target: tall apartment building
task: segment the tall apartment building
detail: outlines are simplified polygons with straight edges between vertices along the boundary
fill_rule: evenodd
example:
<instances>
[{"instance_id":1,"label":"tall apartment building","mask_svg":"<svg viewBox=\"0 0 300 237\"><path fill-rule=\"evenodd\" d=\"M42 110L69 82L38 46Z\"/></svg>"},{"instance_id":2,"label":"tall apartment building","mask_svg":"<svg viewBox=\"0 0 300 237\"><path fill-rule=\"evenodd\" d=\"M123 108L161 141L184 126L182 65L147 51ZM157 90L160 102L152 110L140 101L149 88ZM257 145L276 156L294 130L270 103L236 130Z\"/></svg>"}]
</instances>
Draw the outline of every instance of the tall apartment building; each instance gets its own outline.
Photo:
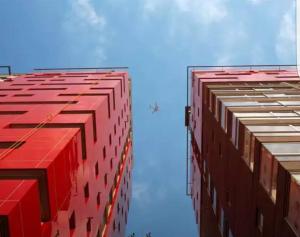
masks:
<instances>
[{"instance_id":1,"label":"tall apartment building","mask_svg":"<svg viewBox=\"0 0 300 237\"><path fill-rule=\"evenodd\" d=\"M0 82L0 237L64 237L68 236L77 237L87 236L92 237L121 237L125 235L125 227L127 220L131 195L131 174L133 158L132 147L131 92L131 85L128 73L124 71L83 71L75 72L66 71L62 72L22 74L15 76L8 76L4 81Z\"/></svg>"},{"instance_id":2,"label":"tall apartment building","mask_svg":"<svg viewBox=\"0 0 300 237\"><path fill-rule=\"evenodd\" d=\"M192 70L190 105L187 112L188 127L191 135L191 155L190 170L191 196L201 237L215 237L219 236L228 237L293 237L300 236L300 82L296 69L290 68L254 68L199 69Z\"/></svg>"}]
</instances>

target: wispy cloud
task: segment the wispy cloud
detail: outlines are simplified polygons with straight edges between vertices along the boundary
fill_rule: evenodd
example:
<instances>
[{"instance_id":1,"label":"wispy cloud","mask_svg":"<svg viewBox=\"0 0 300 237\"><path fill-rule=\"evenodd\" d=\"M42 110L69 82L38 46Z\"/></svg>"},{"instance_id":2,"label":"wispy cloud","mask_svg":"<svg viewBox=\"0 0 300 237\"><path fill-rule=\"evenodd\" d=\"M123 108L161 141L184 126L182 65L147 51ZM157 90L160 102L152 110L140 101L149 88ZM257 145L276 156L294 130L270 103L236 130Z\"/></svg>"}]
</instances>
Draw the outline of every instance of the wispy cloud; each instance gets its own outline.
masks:
<instances>
[{"instance_id":1,"label":"wispy cloud","mask_svg":"<svg viewBox=\"0 0 300 237\"><path fill-rule=\"evenodd\" d=\"M250 3L254 5L258 5L266 1L267 0L249 0Z\"/></svg>"},{"instance_id":2,"label":"wispy cloud","mask_svg":"<svg viewBox=\"0 0 300 237\"><path fill-rule=\"evenodd\" d=\"M90 26L101 27L101 28L105 26L106 22L104 16L98 13L97 12L95 8L92 4L91 0L73 0L72 3L73 16L75 16L75 20L82 23Z\"/></svg>"},{"instance_id":3,"label":"wispy cloud","mask_svg":"<svg viewBox=\"0 0 300 237\"><path fill-rule=\"evenodd\" d=\"M217 65L228 65L236 63L241 55L241 53L244 51L240 50L236 50L238 49L245 48L249 40L249 36L248 36L246 27L241 21L238 25L237 23L234 27L229 27L226 32L221 35L220 37L222 38L221 48L218 52L217 50L215 57L215 61Z\"/></svg>"},{"instance_id":4,"label":"wispy cloud","mask_svg":"<svg viewBox=\"0 0 300 237\"><path fill-rule=\"evenodd\" d=\"M204 0L143 0L143 7L145 15L147 16L159 13L162 11L164 12L169 11L170 14L182 14L186 17L192 18L201 24L209 24L219 22L228 15L228 10L226 4L226 0L212 0L208 1Z\"/></svg>"},{"instance_id":5,"label":"wispy cloud","mask_svg":"<svg viewBox=\"0 0 300 237\"><path fill-rule=\"evenodd\" d=\"M295 52L296 48L295 47L296 41L295 30L296 32L295 23L295 19L294 15L295 13L294 8L295 10L295 4L292 4L292 5L285 13L282 17L276 42L275 47L276 52L277 56L280 61L289 62L294 59L295 59Z\"/></svg>"},{"instance_id":6,"label":"wispy cloud","mask_svg":"<svg viewBox=\"0 0 300 237\"><path fill-rule=\"evenodd\" d=\"M70 50L73 57L88 58L86 63L97 64L104 62L106 59L105 50L105 46L107 41L105 36L107 28L107 22L106 18L93 4L92 0L73 0L69 2L70 6L70 10L66 12L65 19L63 23L63 28L66 32L66 36L68 37L68 42L67 46Z\"/></svg>"},{"instance_id":7,"label":"wispy cloud","mask_svg":"<svg viewBox=\"0 0 300 237\"><path fill-rule=\"evenodd\" d=\"M133 185L132 197L133 199L137 204L142 206L150 202L150 196L149 187L147 183L140 183L134 182Z\"/></svg>"}]
</instances>

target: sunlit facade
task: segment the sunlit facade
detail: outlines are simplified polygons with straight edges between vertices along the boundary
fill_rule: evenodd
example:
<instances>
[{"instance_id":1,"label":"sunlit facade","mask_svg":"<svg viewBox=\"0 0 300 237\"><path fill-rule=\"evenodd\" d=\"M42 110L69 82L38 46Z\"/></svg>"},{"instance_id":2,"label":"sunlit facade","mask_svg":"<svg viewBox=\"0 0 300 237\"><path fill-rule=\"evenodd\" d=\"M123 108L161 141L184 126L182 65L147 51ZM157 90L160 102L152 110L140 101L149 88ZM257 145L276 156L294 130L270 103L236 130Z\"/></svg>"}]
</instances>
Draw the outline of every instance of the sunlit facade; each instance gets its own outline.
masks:
<instances>
[{"instance_id":1,"label":"sunlit facade","mask_svg":"<svg viewBox=\"0 0 300 237\"><path fill-rule=\"evenodd\" d=\"M191 97L189 128L191 135L191 173L190 178L192 199L200 237L218 236L231 237L273 236L280 237L293 237L300 236L300 83L296 68L269 67L271 68L233 68L206 70L192 70Z\"/></svg>"}]
</instances>

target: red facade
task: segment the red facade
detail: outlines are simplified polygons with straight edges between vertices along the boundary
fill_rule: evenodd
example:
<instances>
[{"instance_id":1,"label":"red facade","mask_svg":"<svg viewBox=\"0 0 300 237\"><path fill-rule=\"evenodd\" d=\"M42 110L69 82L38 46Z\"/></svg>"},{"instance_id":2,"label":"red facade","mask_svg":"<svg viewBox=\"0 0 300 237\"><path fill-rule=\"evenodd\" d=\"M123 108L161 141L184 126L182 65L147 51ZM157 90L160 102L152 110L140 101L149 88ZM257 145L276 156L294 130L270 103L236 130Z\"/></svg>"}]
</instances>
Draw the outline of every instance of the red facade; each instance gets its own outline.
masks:
<instances>
[{"instance_id":1,"label":"red facade","mask_svg":"<svg viewBox=\"0 0 300 237\"><path fill-rule=\"evenodd\" d=\"M300 90L299 78L295 70L277 69L243 70L196 70L192 72L191 114L189 128L191 135L191 185L192 198L201 237L209 236L240 237L253 236L292 237L300 235L300 175L300 126L300 102L299 98Z\"/></svg>"},{"instance_id":2,"label":"red facade","mask_svg":"<svg viewBox=\"0 0 300 237\"><path fill-rule=\"evenodd\" d=\"M29 195L34 196L40 205L27 215L34 217L38 214L39 218L31 221L38 231L33 236L124 236L131 193L132 144L131 115L131 87L127 72L80 72L76 73L64 72L62 73L41 73L20 75L0 83L0 169L1 189L13 182L31 182L35 189L35 194L22 188L24 196ZM14 236L9 215L0 209L0 214L4 221L1 220L1 236ZM20 198L16 203L21 204L24 200Z\"/></svg>"}]
</instances>

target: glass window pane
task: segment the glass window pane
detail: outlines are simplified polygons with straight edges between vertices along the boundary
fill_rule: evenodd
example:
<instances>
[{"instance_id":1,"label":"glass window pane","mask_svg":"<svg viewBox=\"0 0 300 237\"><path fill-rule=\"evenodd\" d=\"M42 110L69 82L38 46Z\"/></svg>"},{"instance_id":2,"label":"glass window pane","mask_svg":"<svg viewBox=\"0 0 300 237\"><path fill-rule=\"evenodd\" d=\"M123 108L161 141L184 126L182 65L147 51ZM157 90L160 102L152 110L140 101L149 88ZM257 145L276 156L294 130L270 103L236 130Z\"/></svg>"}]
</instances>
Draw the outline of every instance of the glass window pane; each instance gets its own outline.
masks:
<instances>
[{"instance_id":1,"label":"glass window pane","mask_svg":"<svg viewBox=\"0 0 300 237\"><path fill-rule=\"evenodd\" d=\"M272 192L271 191L271 184L272 166L272 156L263 146L261 150L260 169L260 182L261 184L267 192L268 193Z\"/></svg>"},{"instance_id":2,"label":"glass window pane","mask_svg":"<svg viewBox=\"0 0 300 237\"><path fill-rule=\"evenodd\" d=\"M290 190L289 209L288 218L289 222L298 235L300 235L300 184L299 186L300 180L300 174L294 174L296 175L292 175L292 177L290 186Z\"/></svg>"}]
</instances>

